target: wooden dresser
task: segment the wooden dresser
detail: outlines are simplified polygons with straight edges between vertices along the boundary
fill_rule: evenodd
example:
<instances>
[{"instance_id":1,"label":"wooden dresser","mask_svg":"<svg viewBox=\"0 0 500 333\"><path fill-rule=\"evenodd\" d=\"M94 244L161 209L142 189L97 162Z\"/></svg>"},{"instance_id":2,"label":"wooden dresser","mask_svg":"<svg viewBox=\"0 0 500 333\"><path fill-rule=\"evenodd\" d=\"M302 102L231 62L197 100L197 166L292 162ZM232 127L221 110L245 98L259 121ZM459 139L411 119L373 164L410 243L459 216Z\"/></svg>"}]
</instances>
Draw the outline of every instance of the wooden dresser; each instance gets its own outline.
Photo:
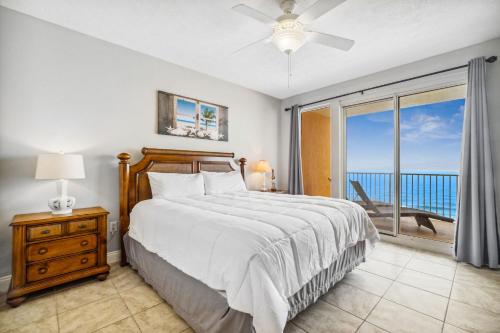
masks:
<instances>
[{"instance_id":1,"label":"wooden dresser","mask_svg":"<svg viewBox=\"0 0 500 333\"><path fill-rule=\"evenodd\" d=\"M95 276L100 280L105 280L109 272L107 261L107 211L99 207L74 209L71 215L53 215L49 212L15 215L11 224L13 228L12 251L12 278L10 287L7 297L7 303L13 307L17 306L26 299L27 294L47 288L86 277Z\"/></svg>"}]
</instances>

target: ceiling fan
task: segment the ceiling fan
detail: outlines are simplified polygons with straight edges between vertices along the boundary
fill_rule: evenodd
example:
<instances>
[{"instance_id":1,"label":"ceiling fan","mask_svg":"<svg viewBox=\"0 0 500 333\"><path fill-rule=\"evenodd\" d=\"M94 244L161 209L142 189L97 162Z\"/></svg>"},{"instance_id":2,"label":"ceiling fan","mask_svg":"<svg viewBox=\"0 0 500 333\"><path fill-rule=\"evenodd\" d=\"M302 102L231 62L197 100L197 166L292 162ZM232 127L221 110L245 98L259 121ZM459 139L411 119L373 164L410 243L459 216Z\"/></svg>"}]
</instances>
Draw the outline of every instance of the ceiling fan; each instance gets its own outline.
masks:
<instances>
[{"instance_id":1,"label":"ceiling fan","mask_svg":"<svg viewBox=\"0 0 500 333\"><path fill-rule=\"evenodd\" d=\"M308 26L312 22L344 2L346 0L318 0L314 4L299 15L293 13L296 5L296 0L280 0L280 7L285 13L276 19L271 18L270 16L259 11L244 4L239 4L231 8L235 11L263 23L268 24L273 26L273 32L270 36L247 45L235 51L238 52L253 45L263 42L272 42L281 51L289 55L297 50L309 41L345 51L351 49L354 44L353 40L337 36L309 30Z\"/></svg>"}]
</instances>

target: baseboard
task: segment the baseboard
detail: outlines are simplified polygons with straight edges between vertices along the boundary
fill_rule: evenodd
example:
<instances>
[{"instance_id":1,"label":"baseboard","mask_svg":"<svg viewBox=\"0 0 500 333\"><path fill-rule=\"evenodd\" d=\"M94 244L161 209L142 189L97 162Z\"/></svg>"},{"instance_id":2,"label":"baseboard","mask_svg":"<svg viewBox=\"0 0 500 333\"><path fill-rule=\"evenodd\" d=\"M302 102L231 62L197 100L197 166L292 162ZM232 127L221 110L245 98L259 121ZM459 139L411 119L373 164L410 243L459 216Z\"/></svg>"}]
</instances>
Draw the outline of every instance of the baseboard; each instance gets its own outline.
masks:
<instances>
[{"instance_id":1,"label":"baseboard","mask_svg":"<svg viewBox=\"0 0 500 333\"><path fill-rule=\"evenodd\" d=\"M0 294L6 293L8 290L10 283L11 279L11 275L5 275L7 276L0 277Z\"/></svg>"},{"instance_id":2,"label":"baseboard","mask_svg":"<svg viewBox=\"0 0 500 333\"><path fill-rule=\"evenodd\" d=\"M11 275L5 275L7 276L0 277L0 294L7 292L10 284L11 279ZM121 252L122 251L118 250L116 251L112 251L107 253L107 260L108 264L112 264L120 261Z\"/></svg>"},{"instance_id":3,"label":"baseboard","mask_svg":"<svg viewBox=\"0 0 500 333\"><path fill-rule=\"evenodd\" d=\"M112 264L120 261L121 253L121 251L119 250L115 251L112 251L107 253L107 262L108 264Z\"/></svg>"}]
</instances>

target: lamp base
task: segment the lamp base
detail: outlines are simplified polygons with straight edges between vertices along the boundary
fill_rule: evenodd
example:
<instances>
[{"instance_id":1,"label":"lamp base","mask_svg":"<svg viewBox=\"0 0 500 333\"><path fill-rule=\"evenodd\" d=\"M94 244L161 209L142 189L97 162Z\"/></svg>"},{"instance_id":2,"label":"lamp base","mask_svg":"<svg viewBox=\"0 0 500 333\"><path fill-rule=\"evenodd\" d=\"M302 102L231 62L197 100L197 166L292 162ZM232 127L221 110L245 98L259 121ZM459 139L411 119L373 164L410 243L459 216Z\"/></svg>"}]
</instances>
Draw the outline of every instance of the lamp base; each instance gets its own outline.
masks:
<instances>
[{"instance_id":1,"label":"lamp base","mask_svg":"<svg viewBox=\"0 0 500 333\"><path fill-rule=\"evenodd\" d=\"M260 191L265 192L269 189L267 189L266 178L266 173L264 172L262 172L262 182L261 186Z\"/></svg>"},{"instance_id":2,"label":"lamp base","mask_svg":"<svg viewBox=\"0 0 500 333\"><path fill-rule=\"evenodd\" d=\"M63 215L70 214L72 213L72 209L75 204L76 201L74 197L70 197L66 196L67 197L57 197L53 198L48 201L48 205L51 210L53 215Z\"/></svg>"},{"instance_id":3,"label":"lamp base","mask_svg":"<svg viewBox=\"0 0 500 333\"><path fill-rule=\"evenodd\" d=\"M72 214L72 209L68 209L66 210L57 211L53 210L52 213L51 211L52 215L68 215Z\"/></svg>"}]
</instances>

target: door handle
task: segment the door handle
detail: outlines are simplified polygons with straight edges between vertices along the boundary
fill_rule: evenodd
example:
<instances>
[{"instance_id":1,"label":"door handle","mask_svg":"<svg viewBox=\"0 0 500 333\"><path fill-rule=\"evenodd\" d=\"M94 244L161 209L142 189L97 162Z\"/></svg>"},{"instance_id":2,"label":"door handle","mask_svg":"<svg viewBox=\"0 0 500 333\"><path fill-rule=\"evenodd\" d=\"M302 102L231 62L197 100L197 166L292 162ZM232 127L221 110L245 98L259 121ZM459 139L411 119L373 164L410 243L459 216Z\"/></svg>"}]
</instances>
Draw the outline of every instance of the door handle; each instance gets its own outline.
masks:
<instances>
[{"instance_id":1,"label":"door handle","mask_svg":"<svg viewBox=\"0 0 500 333\"><path fill-rule=\"evenodd\" d=\"M331 177L330 177L328 177L328 181L330 181L331 183L332 179Z\"/></svg>"}]
</instances>

